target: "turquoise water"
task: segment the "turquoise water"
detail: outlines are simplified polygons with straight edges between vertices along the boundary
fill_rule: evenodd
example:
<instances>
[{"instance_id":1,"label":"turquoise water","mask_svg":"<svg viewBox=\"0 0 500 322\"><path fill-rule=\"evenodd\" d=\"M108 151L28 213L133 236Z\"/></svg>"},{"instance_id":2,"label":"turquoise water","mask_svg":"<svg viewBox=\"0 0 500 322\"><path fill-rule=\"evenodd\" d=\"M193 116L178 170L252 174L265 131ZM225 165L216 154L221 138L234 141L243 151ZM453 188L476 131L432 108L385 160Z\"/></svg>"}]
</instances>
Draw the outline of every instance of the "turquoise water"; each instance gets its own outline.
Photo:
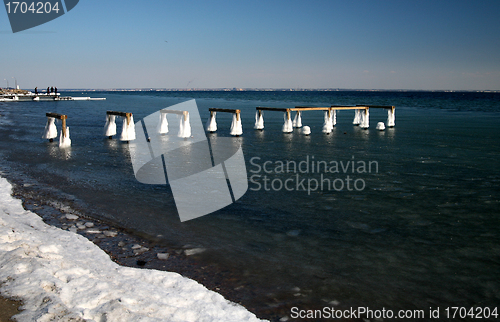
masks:
<instances>
[{"instance_id":1,"label":"turquoise water","mask_svg":"<svg viewBox=\"0 0 500 322\"><path fill-rule=\"evenodd\" d=\"M162 239L174 249L187 245L206 248L205 252L198 255L198 260L239 272L235 287L253 287L261 309L288 312L293 305L306 309L335 304L340 307L365 306L375 309L424 309L449 306L498 306L500 302L500 217L500 169L497 164L500 153L500 94L490 93L394 92L94 92L90 96L107 97L106 101L0 103L0 142L3 167L30 176L82 201L80 206L92 214ZM233 205L209 215L183 223L179 221L169 186L140 184L134 178L127 144L104 138L105 110L132 112L136 121L158 110L192 98L196 99L203 122L209 118L208 107L242 109L243 135L232 139L241 143L245 157L248 177L253 178L245 195ZM330 136L322 133L323 112L304 112L303 124L311 127L312 134L304 137L298 130L291 134L282 134L283 113L264 112L265 130L253 131L255 106L290 107L299 105L326 106L331 104L396 105L396 127L382 132L375 130L376 122L385 122L387 115L383 110L370 109L370 129L364 130L352 125L353 111L342 111L337 114L337 124ZM46 121L45 112L67 113L73 143L71 149L63 150L41 138ZM322 170L318 173L283 172L275 168L280 162L292 164L314 159L332 165L356 161L356 165L372 164L372 170L333 173ZM297 181L321 182L324 178L344 184L343 189L320 189L304 191ZM207 136L213 140L229 134L230 116L219 113L217 117L219 131ZM276 189L289 178L292 189ZM89 96L89 93L62 93L69 95ZM264 189L264 174L271 185ZM268 173L261 169L268 160ZM348 174L353 186L347 188Z\"/></svg>"}]
</instances>

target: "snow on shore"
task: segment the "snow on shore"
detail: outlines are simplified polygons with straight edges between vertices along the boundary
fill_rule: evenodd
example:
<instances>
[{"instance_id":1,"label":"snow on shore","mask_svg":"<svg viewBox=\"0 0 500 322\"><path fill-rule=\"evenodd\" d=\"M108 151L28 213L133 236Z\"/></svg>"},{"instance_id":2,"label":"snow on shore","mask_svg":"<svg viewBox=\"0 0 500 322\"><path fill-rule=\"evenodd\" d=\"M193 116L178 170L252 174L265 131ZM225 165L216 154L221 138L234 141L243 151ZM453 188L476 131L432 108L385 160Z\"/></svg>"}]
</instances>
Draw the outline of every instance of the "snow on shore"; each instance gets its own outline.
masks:
<instances>
[{"instance_id":1,"label":"snow on shore","mask_svg":"<svg viewBox=\"0 0 500 322\"><path fill-rule=\"evenodd\" d=\"M20 200L11 197L11 186L6 179L0 177L0 290L3 295L17 297L23 300L23 311L15 317L20 321L206 321L261 321L242 306L225 300L220 294L210 291L200 284L176 273L123 267L111 261L108 255L87 239L77 234L46 225L37 215L23 208Z\"/></svg>"}]
</instances>

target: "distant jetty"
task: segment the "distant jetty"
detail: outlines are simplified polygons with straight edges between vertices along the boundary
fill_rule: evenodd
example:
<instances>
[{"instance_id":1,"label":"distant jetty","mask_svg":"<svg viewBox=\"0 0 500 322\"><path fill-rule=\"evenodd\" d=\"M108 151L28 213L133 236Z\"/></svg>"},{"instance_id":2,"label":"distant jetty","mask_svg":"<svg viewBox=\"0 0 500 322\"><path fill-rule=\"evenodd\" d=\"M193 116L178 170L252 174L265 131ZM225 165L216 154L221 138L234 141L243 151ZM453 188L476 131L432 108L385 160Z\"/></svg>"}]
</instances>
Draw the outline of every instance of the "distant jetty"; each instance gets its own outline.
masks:
<instances>
[{"instance_id":1,"label":"distant jetty","mask_svg":"<svg viewBox=\"0 0 500 322\"><path fill-rule=\"evenodd\" d=\"M34 93L30 91L19 89L0 89L0 102L5 102L28 101L65 101L88 100L105 100L106 98L77 97L63 96L59 93Z\"/></svg>"}]
</instances>

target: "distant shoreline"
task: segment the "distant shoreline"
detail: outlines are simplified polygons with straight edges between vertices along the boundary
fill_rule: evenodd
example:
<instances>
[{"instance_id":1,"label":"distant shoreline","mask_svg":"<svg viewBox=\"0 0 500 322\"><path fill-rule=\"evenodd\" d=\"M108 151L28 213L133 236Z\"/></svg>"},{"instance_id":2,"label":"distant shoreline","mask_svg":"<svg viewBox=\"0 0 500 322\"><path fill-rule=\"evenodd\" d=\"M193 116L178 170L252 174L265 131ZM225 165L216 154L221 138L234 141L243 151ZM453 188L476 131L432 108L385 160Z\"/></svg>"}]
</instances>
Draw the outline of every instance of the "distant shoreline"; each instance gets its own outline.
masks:
<instances>
[{"instance_id":1,"label":"distant shoreline","mask_svg":"<svg viewBox=\"0 0 500 322\"><path fill-rule=\"evenodd\" d=\"M427 90L405 89L354 89L332 88L314 88L310 89L306 88L111 88L95 89L89 88L85 89L77 88L62 88L58 91L75 91L94 92L98 91L121 92L317 92L321 91L322 92L410 92L451 93L463 92L464 93L500 93L500 90Z\"/></svg>"}]
</instances>

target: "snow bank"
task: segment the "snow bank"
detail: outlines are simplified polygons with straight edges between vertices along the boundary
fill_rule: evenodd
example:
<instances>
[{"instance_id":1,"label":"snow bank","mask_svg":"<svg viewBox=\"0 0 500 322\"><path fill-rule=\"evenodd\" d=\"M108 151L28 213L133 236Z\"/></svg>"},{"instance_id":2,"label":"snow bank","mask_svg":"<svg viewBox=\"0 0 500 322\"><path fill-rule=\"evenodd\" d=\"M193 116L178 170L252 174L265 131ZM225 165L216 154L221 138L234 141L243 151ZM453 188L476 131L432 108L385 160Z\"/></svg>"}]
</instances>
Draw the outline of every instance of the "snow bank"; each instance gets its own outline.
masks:
<instances>
[{"instance_id":1,"label":"snow bank","mask_svg":"<svg viewBox=\"0 0 500 322\"><path fill-rule=\"evenodd\" d=\"M225 300L220 294L210 291L200 284L176 273L123 267L111 261L108 255L87 239L77 234L47 225L35 214L22 208L21 201L11 196L11 186L5 178L0 178L0 289L3 295L18 297L24 302L23 311L15 317L22 321L165 321L259 321L255 316L240 305Z\"/></svg>"}]
</instances>

